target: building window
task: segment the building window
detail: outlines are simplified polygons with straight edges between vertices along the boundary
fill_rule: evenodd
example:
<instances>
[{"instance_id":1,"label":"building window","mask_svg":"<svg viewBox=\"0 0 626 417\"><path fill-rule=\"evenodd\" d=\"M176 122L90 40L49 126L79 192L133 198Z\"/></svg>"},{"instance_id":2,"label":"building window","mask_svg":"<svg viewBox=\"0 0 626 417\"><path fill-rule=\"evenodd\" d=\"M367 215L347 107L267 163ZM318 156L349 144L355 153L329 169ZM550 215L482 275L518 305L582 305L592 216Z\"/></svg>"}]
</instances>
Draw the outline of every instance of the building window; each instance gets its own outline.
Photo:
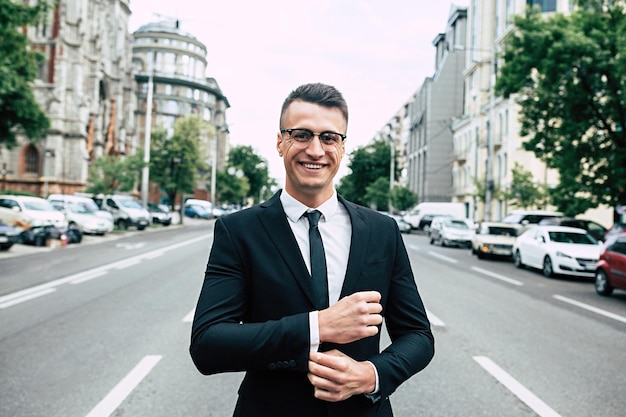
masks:
<instances>
[{"instance_id":1,"label":"building window","mask_svg":"<svg viewBox=\"0 0 626 417\"><path fill-rule=\"evenodd\" d=\"M39 153L34 145L31 144L26 147L24 154L24 169L25 173L38 174L39 172Z\"/></svg>"},{"instance_id":2,"label":"building window","mask_svg":"<svg viewBox=\"0 0 626 417\"><path fill-rule=\"evenodd\" d=\"M538 5L541 7L541 11L544 12L555 12L556 10L556 5L557 1L555 0L527 0L527 4L530 6Z\"/></svg>"}]
</instances>

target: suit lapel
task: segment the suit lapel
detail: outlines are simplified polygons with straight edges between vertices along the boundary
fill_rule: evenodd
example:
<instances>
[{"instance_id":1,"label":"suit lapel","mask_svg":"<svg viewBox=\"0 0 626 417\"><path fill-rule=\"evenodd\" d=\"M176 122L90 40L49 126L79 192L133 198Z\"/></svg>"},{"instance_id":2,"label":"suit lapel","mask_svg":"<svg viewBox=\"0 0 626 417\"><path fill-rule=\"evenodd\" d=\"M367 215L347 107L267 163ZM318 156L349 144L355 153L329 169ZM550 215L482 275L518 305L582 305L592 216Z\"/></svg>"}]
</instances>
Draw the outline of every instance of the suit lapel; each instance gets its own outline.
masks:
<instances>
[{"instance_id":1,"label":"suit lapel","mask_svg":"<svg viewBox=\"0 0 626 417\"><path fill-rule=\"evenodd\" d=\"M260 205L265 209L258 216L261 223L269 239L276 247L281 258L284 260L292 275L308 298L312 305L316 306L315 297L315 290L313 286L312 281L296 240L290 227L281 203L279 198L280 190L269 200ZM267 262L273 262L271 259Z\"/></svg>"},{"instance_id":2,"label":"suit lapel","mask_svg":"<svg viewBox=\"0 0 626 417\"><path fill-rule=\"evenodd\" d=\"M369 245L370 237L368 225L362 216L359 207L347 201L340 196L338 196L340 203L344 205L350 217L352 226L352 233L349 256L346 274L342 288L340 298L350 294L354 292L354 288L357 282L366 259L367 249Z\"/></svg>"}]
</instances>

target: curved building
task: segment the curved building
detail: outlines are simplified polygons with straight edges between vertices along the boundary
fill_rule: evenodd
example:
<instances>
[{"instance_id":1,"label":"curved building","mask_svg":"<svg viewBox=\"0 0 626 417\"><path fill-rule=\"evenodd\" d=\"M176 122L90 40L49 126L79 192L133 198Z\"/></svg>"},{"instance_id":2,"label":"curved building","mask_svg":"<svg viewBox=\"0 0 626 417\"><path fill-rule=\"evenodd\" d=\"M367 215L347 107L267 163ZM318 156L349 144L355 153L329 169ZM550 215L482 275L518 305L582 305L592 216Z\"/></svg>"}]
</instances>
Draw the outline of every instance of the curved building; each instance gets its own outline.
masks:
<instances>
[{"instance_id":1,"label":"curved building","mask_svg":"<svg viewBox=\"0 0 626 417\"><path fill-rule=\"evenodd\" d=\"M143 26L133 33L132 49L137 101L136 110L136 124L137 138L142 148L147 126L146 121L148 86L151 80L153 87L153 97L151 127L162 126L171 136L176 119L184 115L197 114L215 127L215 135L204 138L202 152L207 164L218 170L224 168L229 149L228 128L225 111L230 105L215 79L205 75L207 71L207 47L193 35L181 30L178 20L149 23ZM207 184L210 180L210 172L201 173L195 196L201 198L210 199Z\"/></svg>"}]
</instances>

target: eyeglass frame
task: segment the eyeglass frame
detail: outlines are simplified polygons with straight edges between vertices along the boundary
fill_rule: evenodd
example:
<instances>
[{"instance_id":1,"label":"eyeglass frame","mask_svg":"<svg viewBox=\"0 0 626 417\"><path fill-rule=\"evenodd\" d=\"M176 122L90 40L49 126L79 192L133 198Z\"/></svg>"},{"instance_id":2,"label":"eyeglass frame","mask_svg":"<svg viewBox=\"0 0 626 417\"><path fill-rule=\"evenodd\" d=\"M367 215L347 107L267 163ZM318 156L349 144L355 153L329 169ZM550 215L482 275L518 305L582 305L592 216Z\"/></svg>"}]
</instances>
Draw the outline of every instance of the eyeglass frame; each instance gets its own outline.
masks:
<instances>
[{"instance_id":1,"label":"eyeglass frame","mask_svg":"<svg viewBox=\"0 0 626 417\"><path fill-rule=\"evenodd\" d=\"M320 145L324 146L324 144L321 140L321 135L326 134L330 134L337 135L341 138L341 142L335 142L337 150L341 144L342 145L347 137L347 135L336 132L331 131L313 132L312 130L305 128L290 128L288 129L280 129L280 133L282 134L286 133L289 134L289 139L290 139L298 143L304 144L302 142L292 136L292 132L298 130L304 131L311 134L311 139L306 142L306 146L302 149L306 149L312 142L314 137L317 136L320 141Z\"/></svg>"}]
</instances>

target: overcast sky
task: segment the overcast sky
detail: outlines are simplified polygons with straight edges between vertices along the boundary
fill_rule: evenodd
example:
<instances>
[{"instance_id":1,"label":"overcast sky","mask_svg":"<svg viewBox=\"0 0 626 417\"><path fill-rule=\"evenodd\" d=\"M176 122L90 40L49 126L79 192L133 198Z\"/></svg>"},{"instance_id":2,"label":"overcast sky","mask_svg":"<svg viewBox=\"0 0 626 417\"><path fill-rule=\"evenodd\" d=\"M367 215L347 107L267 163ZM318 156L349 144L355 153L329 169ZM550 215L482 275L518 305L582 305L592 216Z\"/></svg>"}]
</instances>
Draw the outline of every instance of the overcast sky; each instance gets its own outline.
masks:
<instances>
[{"instance_id":1,"label":"overcast sky","mask_svg":"<svg viewBox=\"0 0 626 417\"><path fill-rule=\"evenodd\" d=\"M311 82L321 82L333 85L342 92L348 103L350 114L346 145L347 153L368 143L379 129L394 115L421 85L425 78L433 75L435 51L432 42L436 35L444 31L452 4L466 6L469 0L444 1L410 0L326 0L310 1L276 0L257 1L229 0L131 0L130 30L134 33L141 25L169 18L179 19L182 30L189 32L206 45L208 52L207 76L215 78L231 104L227 114L231 145L251 145L269 164L270 174L282 186L284 178L282 161L275 148L280 108L285 97L298 85ZM344 158L339 176L347 174L348 158Z\"/></svg>"}]
</instances>

